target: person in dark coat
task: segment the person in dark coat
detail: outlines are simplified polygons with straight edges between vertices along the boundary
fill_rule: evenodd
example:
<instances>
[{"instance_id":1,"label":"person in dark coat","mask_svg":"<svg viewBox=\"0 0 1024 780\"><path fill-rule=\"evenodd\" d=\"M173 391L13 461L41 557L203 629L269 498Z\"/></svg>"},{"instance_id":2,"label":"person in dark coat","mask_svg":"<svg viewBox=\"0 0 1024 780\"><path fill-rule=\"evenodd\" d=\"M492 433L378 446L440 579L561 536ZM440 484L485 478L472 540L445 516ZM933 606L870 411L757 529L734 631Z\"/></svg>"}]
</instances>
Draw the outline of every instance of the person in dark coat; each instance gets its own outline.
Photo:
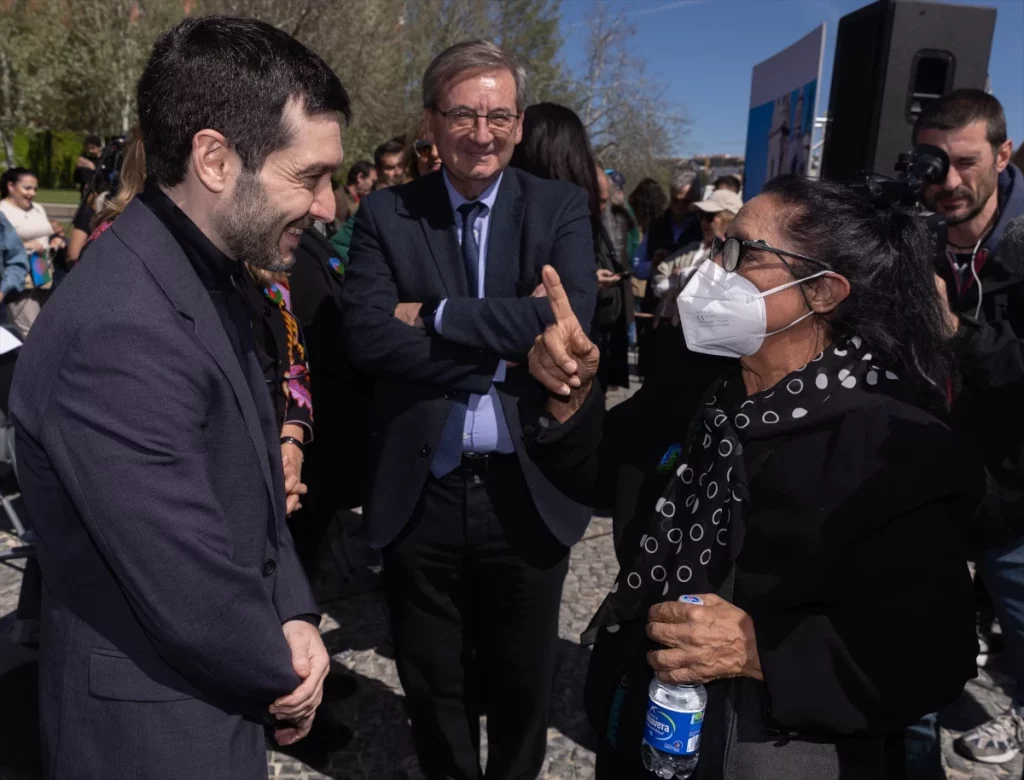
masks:
<instances>
[{"instance_id":1,"label":"person in dark coat","mask_svg":"<svg viewBox=\"0 0 1024 780\"><path fill-rule=\"evenodd\" d=\"M311 389L316 409L313 427L314 439L306 446L303 479L308 488L300 510L289 519L298 553L308 574L313 575L319 547L337 511L363 506L368 494L369 469L366 456L369 439L368 417L364 412L371 402L369 379L355 371L349 360L344 335L341 295L346 267L330 242L314 227L303 234L289 278L291 307L302 328L309 362L313 369L310 373Z\"/></svg>"},{"instance_id":2,"label":"person in dark coat","mask_svg":"<svg viewBox=\"0 0 1024 780\"><path fill-rule=\"evenodd\" d=\"M961 539L985 492L981 468L942 422L950 367L945 322L932 275L931 235L919 217L892 208L882 213L841 185L790 176L776 180L742 210L678 299L682 325L690 351L739 360L730 366L709 362L653 386L662 398L636 396L604 416L595 375L599 352L584 334L551 268L543 272L556 322L538 338L529 359L531 371L553 395L522 404L528 448L545 473L569 495L600 505L611 503L623 532L616 546L622 570L583 638L595 642L586 691L587 712L599 736L597 778L649 778L638 751L644 735L648 685L654 674L667 683L704 683L709 691L696 777L702 780L863 780L904 776L903 729L922 715L952 702L976 672L972 590ZM682 595L698 595L704 604L680 603Z\"/></svg>"},{"instance_id":3,"label":"person in dark coat","mask_svg":"<svg viewBox=\"0 0 1024 780\"><path fill-rule=\"evenodd\" d=\"M367 459L374 471L365 511L368 542L382 550L383 584L390 611L398 672L404 689L421 769L428 778L480 778L479 713L487 697L488 779L536 778L544 763L558 643L558 615L571 546L582 537L592 510L564 496L534 467L523 447L517 399L536 387L524 364L534 338L550 321L550 306L535 295L543 263L559 267L581 315L590 320L596 296L595 264L586 193L568 182L543 180L508 165L522 131L526 73L515 60L489 41L467 41L448 48L434 59L423 76L423 114L443 162L442 170L371 195L359 206L343 291L345 336L354 366L374 378Z\"/></svg>"},{"instance_id":4,"label":"person in dark coat","mask_svg":"<svg viewBox=\"0 0 1024 780\"><path fill-rule=\"evenodd\" d=\"M987 616L979 615L979 631L986 645L995 641L991 634L992 611L998 618L1015 684L1010 708L967 732L958 739L957 751L984 763L1006 763L1024 749L1024 423L1019 412L1024 385L1024 362L1021 358L1024 333L1024 174L1011 162L1012 142L1008 139L1004 109L995 97L977 89L956 90L931 103L917 120L914 142L935 145L949 154L950 166L945 180L927 187L923 194L927 205L947 219L947 243L937 269L948 297L949 315L956 334L952 344L962 371L954 391L952 424L980 452L989 477L985 517L986 534L977 558L979 607L988 603ZM939 764L938 732L933 723L929 730L929 764L935 771Z\"/></svg>"},{"instance_id":5,"label":"person in dark coat","mask_svg":"<svg viewBox=\"0 0 1024 780\"><path fill-rule=\"evenodd\" d=\"M302 227L334 214L330 175L341 162L340 117L351 115L345 88L322 60L285 33L256 19L188 18L158 39L138 85L138 104L150 182L88 250L88 257L53 295L20 354L11 399L22 492L33 521L43 582L40 652L40 711L45 778L219 778L245 780L268 777L264 727L273 727L278 743L290 745L309 733L330 662L318 631L320 616L285 522L287 490L278 425L244 299L241 261L271 272L287 270Z\"/></svg>"},{"instance_id":6,"label":"person in dark coat","mask_svg":"<svg viewBox=\"0 0 1024 780\"><path fill-rule=\"evenodd\" d=\"M700 200L701 191L699 178L695 172L677 168L670 181L668 207L664 213L653 221L638 252L638 259L635 265L637 277L650 280L659 264L681 248L698 243L703 239L699 217L691 209L692 204ZM640 309L644 316L638 319L637 333L639 352L638 372L643 378L652 379L657 367L656 315L658 298L652 284L648 281Z\"/></svg>"}]
</instances>

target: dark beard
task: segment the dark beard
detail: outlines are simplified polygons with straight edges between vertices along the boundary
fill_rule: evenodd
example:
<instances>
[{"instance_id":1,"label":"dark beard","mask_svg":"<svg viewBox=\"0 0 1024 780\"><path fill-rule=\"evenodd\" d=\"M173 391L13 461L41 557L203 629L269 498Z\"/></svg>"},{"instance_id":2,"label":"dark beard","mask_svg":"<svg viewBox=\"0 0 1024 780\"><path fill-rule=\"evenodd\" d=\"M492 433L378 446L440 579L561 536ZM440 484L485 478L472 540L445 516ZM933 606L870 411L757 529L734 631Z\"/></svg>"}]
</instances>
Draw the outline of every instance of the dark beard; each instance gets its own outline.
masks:
<instances>
[{"instance_id":1,"label":"dark beard","mask_svg":"<svg viewBox=\"0 0 1024 780\"><path fill-rule=\"evenodd\" d=\"M273 273L288 273L294 261L281 256L279 245L284 214L272 205L256 174L245 171L239 177L232 203L214 213L213 225L234 258L251 266ZM314 220L308 216L291 225L304 230L312 226Z\"/></svg>"},{"instance_id":2,"label":"dark beard","mask_svg":"<svg viewBox=\"0 0 1024 780\"><path fill-rule=\"evenodd\" d=\"M970 208L961 215L946 218L946 225L951 227L966 223L977 217L984 209L989 200L998 187L998 173L994 164L990 176L982 184L979 190L978 197ZM943 191L932 197L927 205L933 210L940 211L938 207L941 196L948 194L957 194L958 190L948 191ZM973 198L973 194L966 191L960 191L968 197Z\"/></svg>"}]
</instances>

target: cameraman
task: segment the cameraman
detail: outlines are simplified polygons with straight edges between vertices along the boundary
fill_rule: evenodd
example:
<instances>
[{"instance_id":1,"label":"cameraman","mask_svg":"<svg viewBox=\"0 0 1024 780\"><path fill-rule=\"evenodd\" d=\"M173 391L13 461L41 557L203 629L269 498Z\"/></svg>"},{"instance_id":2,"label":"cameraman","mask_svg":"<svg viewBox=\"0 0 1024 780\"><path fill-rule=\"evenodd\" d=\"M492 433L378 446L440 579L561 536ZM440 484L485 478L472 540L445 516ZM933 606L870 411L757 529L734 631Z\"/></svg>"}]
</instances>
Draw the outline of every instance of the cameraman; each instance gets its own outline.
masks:
<instances>
[{"instance_id":1,"label":"cameraman","mask_svg":"<svg viewBox=\"0 0 1024 780\"><path fill-rule=\"evenodd\" d=\"M939 264L939 288L945 290L960 372L953 404L953 425L972 441L986 464L989 488L985 516L986 551L977 556L978 572L990 593L1005 636L1017 685L1013 707L1006 713L964 734L958 747L975 760L990 763L1008 762L1021 750L1024 739L1024 573L1024 417L1020 413L1020 400L1024 395L1024 257L1024 183L1021 170L1011 164L1012 144L1007 138L1004 110L997 99L980 90L966 89L951 92L930 105L918 118L913 141L941 147L951 159L946 181L924 189L926 205L945 216L949 227L945 261Z\"/></svg>"}]
</instances>

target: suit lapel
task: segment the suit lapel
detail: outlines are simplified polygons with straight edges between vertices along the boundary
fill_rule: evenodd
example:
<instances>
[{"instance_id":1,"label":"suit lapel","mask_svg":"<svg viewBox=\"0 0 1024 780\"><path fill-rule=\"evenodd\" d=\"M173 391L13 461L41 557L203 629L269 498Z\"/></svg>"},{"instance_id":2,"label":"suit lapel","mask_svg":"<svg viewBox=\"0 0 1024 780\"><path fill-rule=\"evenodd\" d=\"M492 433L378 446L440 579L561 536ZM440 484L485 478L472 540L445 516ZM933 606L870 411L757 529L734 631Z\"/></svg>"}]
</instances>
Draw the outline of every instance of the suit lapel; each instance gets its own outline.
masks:
<instances>
[{"instance_id":1,"label":"suit lapel","mask_svg":"<svg viewBox=\"0 0 1024 780\"><path fill-rule=\"evenodd\" d=\"M437 172L424 177L419 192L420 201L417 213L428 246L445 288L447 297L468 297L468 285L465 270L462 266L461 257L451 204L441 173Z\"/></svg>"},{"instance_id":2,"label":"suit lapel","mask_svg":"<svg viewBox=\"0 0 1024 780\"><path fill-rule=\"evenodd\" d=\"M524 206L516 170L508 167L503 174L489 226L486 252L485 297L510 297L515 295L514 280L518 275L519 251L524 215Z\"/></svg>"},{"instance_id":3,"label":"suit lapel","mask_svg":"<svg viewBox=\"0 0 1024 780\"><path fill-rule=\"evenodd\" d=\"M228 380L243 416L247 431L257 452L262 474L276 514L280 511L268 457L267 445L250 387L208 293L199 280L180 246L160 220L136 198L127 208L111 229L142 261L178 312L191 321L196 338L209 353Z\"/></svg>"}]
</instances>

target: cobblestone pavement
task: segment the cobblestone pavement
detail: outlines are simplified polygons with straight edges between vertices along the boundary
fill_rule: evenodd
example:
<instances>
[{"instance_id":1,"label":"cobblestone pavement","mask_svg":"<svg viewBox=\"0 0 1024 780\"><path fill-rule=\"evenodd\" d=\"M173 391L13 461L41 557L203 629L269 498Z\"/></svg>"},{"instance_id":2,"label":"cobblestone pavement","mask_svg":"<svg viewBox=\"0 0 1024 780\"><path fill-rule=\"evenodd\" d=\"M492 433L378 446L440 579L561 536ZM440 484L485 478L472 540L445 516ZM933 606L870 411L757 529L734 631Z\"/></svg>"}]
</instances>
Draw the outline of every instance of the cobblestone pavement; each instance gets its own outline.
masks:
<instances>
[{"instance_id":1,"label":"cobblestone pavement","mask_svg":"<svg viewBox=\"0 0 1024 780\"><path fill-rule=\"evenodd\" d=\"M420 777L390 643L385 604L372 569L362 565L363 576L346 580L342 589L349 594L338 599L338 575L315 584L322 598L324 638L335 662L345 667L357 683L355 694L325 706L326 717L351 729L352 737L342 747L321 745L314 739L285 752L267 752L272 779L412 780ZM542 775L545 780L574 780L594 777L593 736L583 714L582 693L589 652L578 644L579 636L614 579L616 568L611 542L611 521L607 518L594 518L584 539L573 548L562 604L556 689L547 755ZM33 679L35 654L5 641L16 623L14 614L24 561L0 565L0 691L6 711L20 714L13 730L5 717L0 723L0 780L23 780L37 776L38 739L24 724L34 722ZM962 759L952 748L954 736L1008 707L1009 681L997 665L981 670L978 679L969 684L960 700L943 713L943 752L949 778L960 780L1019 780L1024 758L999 766L987 766ZM13 543L13 538L0 532L0 549Z\"/></svg>"}]
</instances>

